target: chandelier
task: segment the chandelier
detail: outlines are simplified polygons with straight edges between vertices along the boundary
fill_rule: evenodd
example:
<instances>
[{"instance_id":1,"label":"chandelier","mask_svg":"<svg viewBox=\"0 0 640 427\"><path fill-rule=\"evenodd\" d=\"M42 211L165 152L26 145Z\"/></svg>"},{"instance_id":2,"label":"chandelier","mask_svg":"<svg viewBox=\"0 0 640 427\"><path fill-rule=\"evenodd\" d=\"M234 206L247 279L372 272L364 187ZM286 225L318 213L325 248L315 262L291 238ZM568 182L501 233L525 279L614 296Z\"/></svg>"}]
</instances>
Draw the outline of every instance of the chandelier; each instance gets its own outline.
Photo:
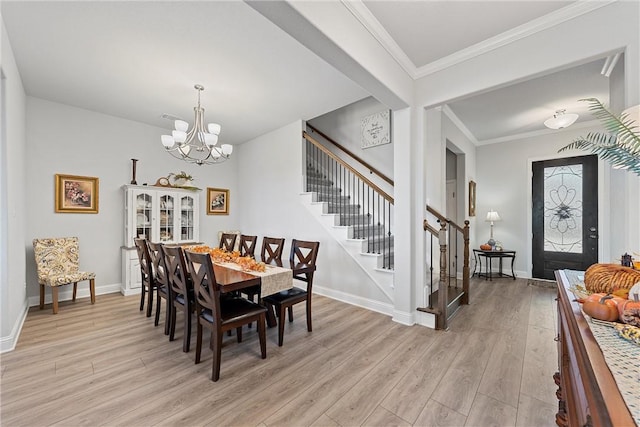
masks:
<instances>
[{"instance_id":1,"label":"chandelier","mask_svg":"<svg viewBox=\"0 0 640 427\"><path fill-rule=\"evenodd\" d=\"M188 131L189 125L186 121L180 120L175 120L175 130L173 130L171 135L161 135L161 141L167 152L173 156L189 163L194 163L198 165L220 163L228 159L232 153L234 147L229 144L224 144L217 146L219 134L221 130L221 125L214 123L209 123L205 129L204 116L204 110L200 104L200 95L204 88L202 85L197 84L193 87L198 91L198 100L197 105L194 109L195 113L195 118L193 127Z\"/></svg>"}]
</instances>

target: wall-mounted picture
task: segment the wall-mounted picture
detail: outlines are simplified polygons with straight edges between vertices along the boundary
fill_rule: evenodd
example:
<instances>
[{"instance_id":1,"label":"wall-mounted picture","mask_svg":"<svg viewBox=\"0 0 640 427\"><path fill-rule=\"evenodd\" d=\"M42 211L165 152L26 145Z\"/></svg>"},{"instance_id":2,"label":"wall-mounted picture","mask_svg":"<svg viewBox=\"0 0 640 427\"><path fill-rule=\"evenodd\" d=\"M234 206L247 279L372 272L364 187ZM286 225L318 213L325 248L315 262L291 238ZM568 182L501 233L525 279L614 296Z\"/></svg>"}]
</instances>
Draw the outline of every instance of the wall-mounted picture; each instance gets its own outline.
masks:
<instances>
[{"instance_id":1,"label":"wall-mounted picture","mask_svg":"<svg viewBox=\"0 0 640 427\"><path fill-rule=\"evenodd\" d=\"M207 214L210 215L221 214L225 214L225 215L229 213L229 189L207 188Z\"/></svg>"},{"instance_id":2,"label":"wall-mounted picture","mask_svg":"<svg viewBox=\"0 0 640 427\"><path fill-rule=\"evenodd\" d=\"M391 130L390 109L361 118L361 147L364 149L391 143Z\"/></svg>"},{"instance_id":3,"label":"wall-mounted picture","mask_svg":"<svg viewBox=\"0 0 640 427\"><path fill-rule=\"evenodd\" d=\"M69 175L55 174L55 213L98 213L99 187L99 179L96 177L92 177Z\"/></svg>"},{"instance_id":4,"label":"wall-mounted picture","mask_svg":"<svg viewBox=\"0 0 640 427\"><path fill-rule=\"evenodd\" d=\"M475 210L476 212L476 183L472 180L470 181L469 182L469 216L472 217L476 215Z\"/></svg>"}]
</instances>

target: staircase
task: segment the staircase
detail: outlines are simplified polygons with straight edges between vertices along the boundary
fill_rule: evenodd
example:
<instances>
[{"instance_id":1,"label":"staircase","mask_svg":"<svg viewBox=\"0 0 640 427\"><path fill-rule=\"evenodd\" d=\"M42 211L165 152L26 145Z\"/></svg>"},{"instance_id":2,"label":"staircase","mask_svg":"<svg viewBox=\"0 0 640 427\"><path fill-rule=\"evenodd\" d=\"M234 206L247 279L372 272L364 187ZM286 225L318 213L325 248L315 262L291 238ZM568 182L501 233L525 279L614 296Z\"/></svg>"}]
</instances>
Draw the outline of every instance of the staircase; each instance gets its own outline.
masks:
<instances>
[{"instance_id":1,"label":"staircase","mask_svg":"<svg viewBox=\"0 0 640 427\"><path fill-rule=\"evenodd\" d=\"M427 205L427 213L433 215L439 225L439 229L431 225L430 220L424 219L423 227L429 238L428 245L432 248L428 262L429 271L428 280L428 307L417 307L418 311L434 314L436 318L436 329L448 329L448 323L463 305L469 305L469 220L464 220L464 226L460 226L444 216L436 210ZM448 273L449 260L453 258L458 259L458 240L463 240L462 250L463 256L462 280L458 280L456 271ZM439 264L439 278L434 277L434 267ZM434 251L434 247L439 249L439 255Z\"/></svg>"},{"instance_id":2,"label":"staircase","mask_svg":"<svg viewBox=\"0 0 640 427\"><path fill-rule=\"evenodd\" d=\"M302 134L307 141L306 149L305 192L302 196L305 205L323 225L335 239L372 279L385 294L392 300L394 256L392 226L393 198L383 191L355 168L307 133Z\"/></svg>"}]
</instances>

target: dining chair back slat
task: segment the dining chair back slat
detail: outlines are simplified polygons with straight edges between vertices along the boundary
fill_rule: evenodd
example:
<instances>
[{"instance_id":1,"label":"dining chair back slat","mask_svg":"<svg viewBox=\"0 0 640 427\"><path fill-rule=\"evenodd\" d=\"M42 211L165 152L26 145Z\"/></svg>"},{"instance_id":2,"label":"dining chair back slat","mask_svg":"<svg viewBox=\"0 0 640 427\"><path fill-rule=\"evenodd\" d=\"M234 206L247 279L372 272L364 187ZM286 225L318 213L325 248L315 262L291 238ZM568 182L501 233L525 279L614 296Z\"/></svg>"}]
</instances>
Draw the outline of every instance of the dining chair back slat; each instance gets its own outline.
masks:
<instances>
[{"instance_id":1,"label":"dining chair back slat","mask_svg":"<svg viewBox=\"0 0 640 427\"><path fill-rule=\"evenodd\" d=\"M219 248L225 250L229 252L233 252L234 250L235 245L237 237L237 234L226 233L222 233L219 244Z\"/></svg>"},{"instance_id":2,"label":"dining chair back slat","mask_svg":"<svg viewBox=\"0 0 640 427\"><path fill-rule=\"evenodd\" d=\"M195 310L194 292L192 283L186 265L183 248L176 246L163 246L163 251L169 282L171 289L171 312L169 337L170 341L174 341L176 321L176 313L178 309L184 312L183 345L183 351L188 352L190 348L191 324L191 315Z\"/></svg>"},{"instance_id":3,"label":"dining chair back slat","mask_svg":"<svg viewBox=\"0 0 640 427\"><path fill-rule=\"evenodd\" d=\"M257 236L251 236L242 234L240 237L240 256L244 257L248 256L255 259L255 252L257 241Z\"/></svg>"},{"instance_id":4,"label":"dining chair back slat","mask_svg":"<svg viewBox=\"0 0 640 427\"><path fill-rule=\"evenodd\" d=\"M153 276L152 264L148 248L148 243L146 239L136 238L134 241L138 255L141 274L141 292L140 311L144 310L145 296L148 291L146 316L151 318L152 311L154 290L156 289L156 284L154 274Z\"/></svg>"},{"instance_id":5,"label":"dining chair back slat","mask_svg":"<svg viewBox=\"0 0 640 427\"><path fill-rule=\"evenodd\" d=\"M261 253L261 260L266 264L273 264L282 267L282 251L283 253L285 238L273 238L264 236Z\"/></svg>"},{"instance_id":6,"label":"dining chair back slat","mask_svg":"<svg viewBox=\"0 0 640 427\"><path fill-rule=\"evenodd\" d=\"M156 284L156 293L157 297L156 304L156 312L154 325L158 327L162 299L165 299L165 326L164 331L165 335L169 335L169 324L171 308L170 299L170 291L169 280L162 250L163 245L160 243L147 242L148 250L152 266Z\"/></svg>"}]
</instances>

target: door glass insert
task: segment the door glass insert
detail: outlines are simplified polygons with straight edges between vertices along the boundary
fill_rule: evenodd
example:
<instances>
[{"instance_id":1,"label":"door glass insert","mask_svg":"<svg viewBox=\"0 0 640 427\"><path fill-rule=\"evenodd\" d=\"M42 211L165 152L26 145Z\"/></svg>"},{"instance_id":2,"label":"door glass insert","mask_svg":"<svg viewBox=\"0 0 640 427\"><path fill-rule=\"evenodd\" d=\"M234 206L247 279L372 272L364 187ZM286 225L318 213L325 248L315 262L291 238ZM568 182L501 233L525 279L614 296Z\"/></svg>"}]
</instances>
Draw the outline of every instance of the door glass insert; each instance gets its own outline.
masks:
<instances>
[{"instance_id":1,"label":"door glass insert","mask_svg":"<svg viewBox=\"0 0 640 427\"><path fill-rule=\"evenodd\" d=\"M180 220L181 228L181 234L180 238L184 241L191 240L194 238L194 198L187 196L182 197L180 202L181 210L181 216Z\"/></svg>"},{"instance_id":2,"label":"door glass insert","mask_svg":"<svg viewBox=\"0 0 640 427\"><path fill-rule=\"evenodd\" d=\"M544 168L544 250L551 252L582 253L583 249L582 233L583 187L583 168L582 164Z\"/></svg>"},{"instance_id":3,"label":"door glass insert","mask_svg":"<svg viewBox=\"0 0 640 427\"><path fill-rule=\"evenodd\" d=\"M151 195L143 193L136 196L136 237L141 238L151 239L151 230L152 204Z\"/></svg>"}]
</instances>

